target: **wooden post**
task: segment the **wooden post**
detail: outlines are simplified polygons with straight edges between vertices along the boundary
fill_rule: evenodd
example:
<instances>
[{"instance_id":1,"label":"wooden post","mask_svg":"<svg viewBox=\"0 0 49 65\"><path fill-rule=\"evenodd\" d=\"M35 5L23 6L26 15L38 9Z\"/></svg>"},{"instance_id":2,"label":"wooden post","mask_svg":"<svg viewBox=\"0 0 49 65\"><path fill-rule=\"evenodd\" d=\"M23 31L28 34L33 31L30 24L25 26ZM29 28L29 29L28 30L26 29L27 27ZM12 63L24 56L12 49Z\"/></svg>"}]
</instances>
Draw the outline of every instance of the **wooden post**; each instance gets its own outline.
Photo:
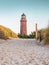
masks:
<instances>
[{"instance_id":1,"label":"wooden post","mask_svg":"<svg viewBox=\"0 0 49 65\"><path fill-rule=\"evenodd\" d=\"M37 22L35 26L36 32L36 39L38 39L38 33Z\"/></svg>"}]
</instances>

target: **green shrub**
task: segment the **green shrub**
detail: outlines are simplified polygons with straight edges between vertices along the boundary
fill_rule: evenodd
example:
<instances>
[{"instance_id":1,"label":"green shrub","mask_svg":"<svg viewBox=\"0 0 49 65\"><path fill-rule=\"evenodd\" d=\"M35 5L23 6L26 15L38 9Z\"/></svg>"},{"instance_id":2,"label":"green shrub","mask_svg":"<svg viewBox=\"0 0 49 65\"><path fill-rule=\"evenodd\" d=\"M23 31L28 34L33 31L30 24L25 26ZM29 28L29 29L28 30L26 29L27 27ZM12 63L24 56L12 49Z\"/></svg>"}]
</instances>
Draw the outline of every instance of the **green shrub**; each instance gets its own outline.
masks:
<instances>
[{"instance_id":1,"label":"green shrub","mask_svg":"<svg viewBox=\"0 0 49 65\"><path fill-rule=\"evenodd\" d=\"M46 30L45 35L44 44L49 44L49 26Z\"/></svg>"},{"instance_id":2,"label":"green shrub","mask_svg":"<svg viewBox=\"0 0 49 65\"><path fill-rule=\"evenodd\" d=\"M0 39L7 39L6 36L5 32L1 30L0 31Z\"/></svg>"}]
</instances>

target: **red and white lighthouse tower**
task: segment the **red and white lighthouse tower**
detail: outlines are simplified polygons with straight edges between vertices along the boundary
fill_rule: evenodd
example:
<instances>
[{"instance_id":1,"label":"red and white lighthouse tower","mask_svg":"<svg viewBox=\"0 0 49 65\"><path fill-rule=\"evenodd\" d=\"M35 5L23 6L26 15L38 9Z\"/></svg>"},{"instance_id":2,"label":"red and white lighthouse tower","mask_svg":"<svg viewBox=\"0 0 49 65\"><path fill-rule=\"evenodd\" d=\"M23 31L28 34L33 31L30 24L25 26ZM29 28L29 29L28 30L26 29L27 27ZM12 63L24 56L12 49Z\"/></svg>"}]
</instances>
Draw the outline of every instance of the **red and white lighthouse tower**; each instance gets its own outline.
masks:
<instances>
[{"instance_id":1,"label":"red and white lighthouse tower","mask_svg":"<svg viewBox=\"0 0 49 65\"><path fill-rule=\"evenodd\" d=\"M27 35L27 24L26 15L24 13L21 15L20 26L20 34L25 35Z\"/></svg>"}]
</instances>

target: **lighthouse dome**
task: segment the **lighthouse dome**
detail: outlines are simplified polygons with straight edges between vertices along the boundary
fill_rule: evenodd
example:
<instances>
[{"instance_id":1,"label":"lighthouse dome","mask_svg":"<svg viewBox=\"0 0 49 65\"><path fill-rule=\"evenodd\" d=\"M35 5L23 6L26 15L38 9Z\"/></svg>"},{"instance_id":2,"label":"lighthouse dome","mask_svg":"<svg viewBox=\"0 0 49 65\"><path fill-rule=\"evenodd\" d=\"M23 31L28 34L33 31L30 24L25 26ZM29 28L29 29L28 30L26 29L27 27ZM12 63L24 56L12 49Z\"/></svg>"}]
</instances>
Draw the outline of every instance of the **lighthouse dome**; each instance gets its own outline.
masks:
<instances>
[{"instance_id":1,"label":"lighthouse dome","mask_svg":"<svg viewBox=\"0 0 49 65\"><path fill-rule=\"evenodd\" d=\"M23 13L21 16L22 19L26 18L26 15Z\"/></svg>"}]
</instances>

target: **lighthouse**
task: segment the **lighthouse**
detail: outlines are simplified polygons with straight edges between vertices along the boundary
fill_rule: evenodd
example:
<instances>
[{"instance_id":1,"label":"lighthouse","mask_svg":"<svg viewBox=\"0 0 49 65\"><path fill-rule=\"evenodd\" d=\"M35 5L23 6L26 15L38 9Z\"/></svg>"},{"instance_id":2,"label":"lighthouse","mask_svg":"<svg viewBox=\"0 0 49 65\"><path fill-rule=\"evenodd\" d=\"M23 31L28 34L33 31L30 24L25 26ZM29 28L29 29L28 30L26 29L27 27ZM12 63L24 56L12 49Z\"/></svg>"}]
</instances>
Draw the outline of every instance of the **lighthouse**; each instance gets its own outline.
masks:
<instances>
[{"instance_id":1,"label":"lighthouse","mask_svg":"<svg viewBox=\"0 0 49 65\"><path fill-rule=\"evenodd\" d=\"M21 15L20 26L20 34L25 35L27 35L27 22L26 15L24 13Z\"/></svg>"}]
</instances>

